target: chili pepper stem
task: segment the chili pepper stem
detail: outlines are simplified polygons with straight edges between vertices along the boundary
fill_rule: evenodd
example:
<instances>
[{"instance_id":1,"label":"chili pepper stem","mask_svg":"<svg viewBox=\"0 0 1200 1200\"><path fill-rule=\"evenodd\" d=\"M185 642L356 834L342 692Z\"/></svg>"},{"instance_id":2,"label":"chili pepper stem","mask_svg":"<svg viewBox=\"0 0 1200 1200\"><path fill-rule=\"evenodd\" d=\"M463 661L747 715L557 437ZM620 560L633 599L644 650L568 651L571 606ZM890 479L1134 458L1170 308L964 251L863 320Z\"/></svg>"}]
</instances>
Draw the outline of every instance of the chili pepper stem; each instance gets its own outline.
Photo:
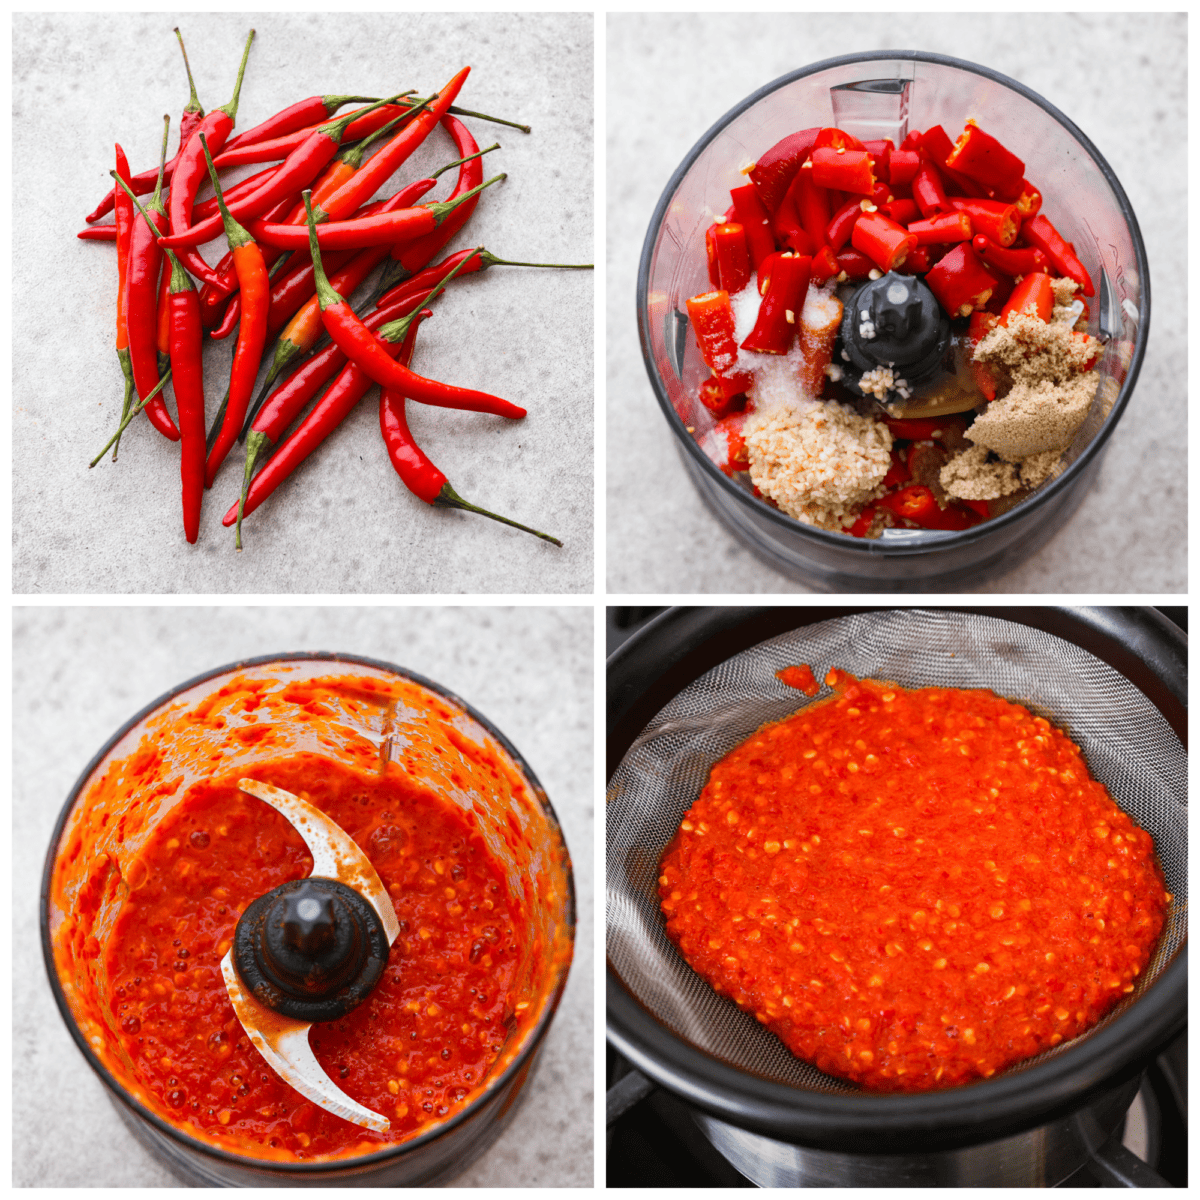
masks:
<instances>
[{"instance_id":1,"label":"chili pepper stem","mask_svg":"<svg viewBox=\"0 0 1200 1200\"><path fill-rule=\"evenodd\" d=\"M532 132L531 126L471 110L467 110L456 106L452 106L447 110L452 114L458 116L467 116L517 129L527 134ZM435 97L430 97L421 103L426 104Z\"/></svg>"},{"instance_id":2,"label":"chili pepper stem","mask_svg":"<svg viewBox=\"0 0 1200 1200\"><path fill-rule=\"evenodd\" d=\"M387 341L396 342L404 338L413 322L418 319L419 313L415 311L408 316L389 323L381 327L377 336ZM468 255L454 267L438 285L426 295L421 304L426 305L440 294L448 284L466 265L474 255ZM483 248L478 246L475 253L479 253Z\"/></svg>"},{"instance_id":3,"label":"chili pepper stem","mask_svg":"<svg viewBox=\"0 0 1200 1200\"><path fill-rule=\"evenodd\" d=\"M491 146L474 154L456 160L447 164L431 174L429 178L434 179L438 178L447 171L457 166L461 166L465 163L481 157L493 151L501 148L500 143L496 143Z\"/></svg>"},{"instance_id":4,"label":"chili pepper stem","mask_svg":"<svg viewBox=\"0 0 1200 1200\"><path fill-rule=\"evenodd\" d=\"M242 83L250 49L255 36L256 31L252 28L248 35L236 82L234 94L230 102L219 109L227 114L232 122L236 122L236 116Z\"/></svg>"},{"instance_id":5,"label":"chili pepper stem","mask_svg":"<svg viewBox=\"0 0 1200 1200\"><path fill-rule=\"evenodd\" d=\"M252 476L253 467L260 449L265 445L270 445L270 439L265 433L255 430L246 437L246 458L243 484L239 500L236 528L236 539L235 544L236 550L240 552L242 548L241 528L247 496Z\"/></svg>"},{"instance_id":6,"label":"chili pepper stem","mask_svg":"<svg viewBox=\"0 0 1200 1200\"><path fill-rule=\"evenodd\" d=\"M198 99L193 77L190 69L190 65L179 27L175 27L173 31L177 36L184 59L190 87L190 99L184 109L185 113L196 113L201 119L204 115L204 110Z\"/></svg>"},{"instance_id":7,"label":"chili pepper stem","mask_svg":"<svg viewBox=\"0 0 1200 1200\"><path fill-rule=\"evenodd\" d=\"M124 394L121 417L121 422L124 423L129 413L131 405L134 386L131 357L127 347L117 351L125 382ZM117 461L120 437L120 428L116 436L116 441L113 447L112 461ZM120 427L124 429L124 424Z\"/></svg>"},{"instance_id":8,"label":"chili pepper stem","mask_svg":"<svg viewBox=\"0 0 1200 1200\"><path fill-rule=\"evenodd\" d=\"M450 213L461 204L469 200L494 183L507 179L506 173L501 173L474 188L452 201L438 202L424 206L434 213L437 225L441 224Z\"/></svg>"},{"instance_id":9,"label":"chili pepper stem","mask_svg":"<svg viewBox=\"0 0 1200 1200\"><path fill-rule=\"evenodd\" d=\"M434 507L452 508L475 513L526 532L560 547L562 543L559 539L507 518L484 509L468 502L456 493L448 481L432 502Z\"/></svg>"},{"instance_id":10,"label":"chili pepper stem","mask_svg":"<svg viewBox=\"0 0 1200 1200\"><path fill-rule=\"evenodd\" d=\"M121 435L130 422L157 396L169 379L171 373L169 369L153 390L135 406L130 411L124 418L115 434L109 440L98 454L89 464L89 469L94 467L104 456L110 447L119 441Z\"/></svg>"}]
</instances>

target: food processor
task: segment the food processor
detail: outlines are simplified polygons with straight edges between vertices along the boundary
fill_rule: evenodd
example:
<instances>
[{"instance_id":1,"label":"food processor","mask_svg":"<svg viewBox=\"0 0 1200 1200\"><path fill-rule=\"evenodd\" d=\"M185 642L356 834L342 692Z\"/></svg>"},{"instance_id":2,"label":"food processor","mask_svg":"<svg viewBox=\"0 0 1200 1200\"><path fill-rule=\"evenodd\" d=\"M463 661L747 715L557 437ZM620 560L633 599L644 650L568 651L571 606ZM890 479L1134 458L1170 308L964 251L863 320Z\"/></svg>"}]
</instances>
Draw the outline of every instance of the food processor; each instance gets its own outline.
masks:
<instances>
[{"instance_id":1,"label":"food processor","mask_svg":"<svg viewBox=\"0 0 1200 1200\"><path fill-rule=\"evenodd\" d=\"M487 719L439 685L388 663L347 655L296 652L227 665L179 685L119 728L84 771L66 800L47 854L41 897L42 950L55 999L70 1033L134 1135L179 1178L193 1186L408 1186L442 1182L465 1169L502 1132L530 1075L564 988L572 956L575 918L571 862L554 812L536 777L517 751ZM495 1061L458 1108L422 1124L413 1137L371 1151L302 1160L214 1136L186 1119L140 1080L118 1036L103 951L131 886L146 870L138 857L160 822L186 800L192 785L214 777L237 779L237 788L266 802L292 824L313 857L311 876L285 883L248 904L220 968L235 1015L270 1070L310 1101L366 1129L387 1132L388 1118L354 1103L321 1068L307 1042L312 1023L336 1020L366 998L379 980L398 929L395 910L368 856L330 818L301 797L239 774L296 755L319 756L353 769L399 770L472 817L526 921L513 990L521 997Z\"/></svg>"},{"instance_id":2,"label":"food processor","mask_svg":"<svg viewBox=\"0 0 1200 1200\"><path fill-rule=\"evenodd\" d=\"M1020 83L986 67L949 57L912 50L842 56L815 63L767 84L728 112L693 147L668 182L651 220L639 264L636 302L641 346L648 375L690 477L702 499L738 540L778 570L818 592L937 592L976 584L1011 570L1049 541L1077 507L1098 470L1103 451L1131 396L1146 348L1150 313L1148 262L1136 219L1117 177L1087 136L1053 105ZM700 386L708 375L689 325L685 301L710 289L703 232L729 205L729 190L746 182L742 171L780 139L806 126L836 126L864 141L889 138L898 146L909 131L940 124L953 133L970 116L1022 157L1028 179L1044 194L1044 210L1078 254L1096 285L1087 330L1103 344L1097 399L1063 457L1063 470L1010 510L961 532L890 528L878 538L856 538L799 522L755 495L746 476L726 476L705 448L716 421L699 399Z\"/></svg>"},{"instance_id":3,"label":"food processor","mask_svg":"<svg viewBox=\"0 0 1200 1200\"><path fill-rule=\"evenodd\" d=\"M1187 1000L1187 683L1185 638L1152 609L971 608L909 610L782 607L672 608L645 624L608 662L607 925L607 1024L609 1045L636 1069L610 1092L610 1105L634 1101L654 1086L686 1106L689 1124L745 1178L761 1186L1055 1186L1089 1163L1110 1181L1124 1172L1129 1186L1164 1185L1119 1144L1123 1121L1157 1055L1185 1027ZM803 663L821 680L831 667L908 686L986 687L1065 728L1116 803L1153 836L1170 900L1164 932L1134 991L1087 1032L977 1084L910 1094L870 1094L791 1055L777 1037L693 972L666 934L657 885L659 859L716 762L765 723L781 720L811 701L779 681L776 671Z\"/></svg>"}]
</instances>

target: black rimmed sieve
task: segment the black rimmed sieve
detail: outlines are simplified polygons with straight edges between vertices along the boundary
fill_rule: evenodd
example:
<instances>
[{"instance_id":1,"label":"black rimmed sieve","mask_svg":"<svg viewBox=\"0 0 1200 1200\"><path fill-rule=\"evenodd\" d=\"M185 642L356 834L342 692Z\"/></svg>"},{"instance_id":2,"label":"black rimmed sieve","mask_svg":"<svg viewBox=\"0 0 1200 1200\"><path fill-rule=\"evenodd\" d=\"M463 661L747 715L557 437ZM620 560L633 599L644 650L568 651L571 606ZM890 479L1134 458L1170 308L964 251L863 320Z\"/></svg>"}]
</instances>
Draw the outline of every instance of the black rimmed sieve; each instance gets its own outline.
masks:
<instances>
[{"instance_id":1,"label":"black rimmed sieve","mask_svg":"<svg viewBox=\"0 0 1200 1200\"><path fill-rule=\"evenodd\" d=\"M667 1029L695 1048L755 1077L812 1093L860 1094L861 1090L794 1057L775 1036L694 973L667 937L657 892L658 863L685 812L704 786L711 766L758 729L830 694L826 688L813 701L774 678L780 668L806 662L820 681L831 667L907 687L987 688L1047 718L1079 744L1091 775L1103 783L1116 803L1152 835L1172 903L1155 954L1131 993L1089 1032L1008 1069L997 1081L1063 1055L1098 1034L1141 998L1172 961L1186 938L1187 882L1186 750L1156 705L1117 670L1078 645L1035 627L976 613L908 610L852 614L786 632L734 655L687 684L641 729L610 779L607 808L607 952L610 966L630 993Z\"/></svg>"}]
</instances>

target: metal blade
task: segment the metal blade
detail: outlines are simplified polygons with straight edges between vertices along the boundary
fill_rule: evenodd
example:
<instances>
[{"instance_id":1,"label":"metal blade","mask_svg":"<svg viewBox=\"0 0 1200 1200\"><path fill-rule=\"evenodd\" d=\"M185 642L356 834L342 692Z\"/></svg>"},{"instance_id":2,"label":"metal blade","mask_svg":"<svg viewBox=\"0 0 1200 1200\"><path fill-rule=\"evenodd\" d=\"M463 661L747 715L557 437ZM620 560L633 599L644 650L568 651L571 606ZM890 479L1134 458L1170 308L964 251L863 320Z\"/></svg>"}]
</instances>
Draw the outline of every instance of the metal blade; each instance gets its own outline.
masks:
<instances>
[{"instance_id":1,"label":"metal blade","mask_svg":"<svg viewBox=\"0 0 1200 1200\"><path fill-rule=\"evenodd\" d=\"M312 876L336 879L357 891L376 909L383 926L390 946L400 930L390 898L371 862L344 830L315 806L286 791L252 779L240 779L238 785L241 790L258 798L277 810L291 822L307 845L314 859Z\"/></svg>"},{"instance_id":2,"label":"metal blade","mask_svg":"<svg viewBox=\"0 0 1200 1200\"><path fill-rule=\"evenodd\" d=\"M280 1078L315 1104L346 1120L383 1133L391 1127L388 1119L354 1101L333 1082L316 1059L307 1040L311 1023L288 1018L260 1004L243 986L229 950L222 961L222 971L233 1008L248 1037ZM292 823L313 856L312 876L337 879L362 895L378 913L390 946L400 931L393 905L372 863L344 830L314 806L287 791L250 779L240 779L239 788L269 804Z\"/></svg>"},{"instance_id":3,"label":"metal blade","mask_svg":"<svg viewBox=\"0 0 1200 1200\"><path fill-rule=\"evenodd\" d=\"M362 1106L336 1086L317 1061L308 1042L308 1032L312 1024L291 1019L262 1006L243 987L229 951L222 960L221 966L227 989L236 1014L252 1043L271 1067L288 1085L322 1108L346 1120L380 1132L387 1132L391 1126L388 1119Z\"/></svg>"}]
</instances>

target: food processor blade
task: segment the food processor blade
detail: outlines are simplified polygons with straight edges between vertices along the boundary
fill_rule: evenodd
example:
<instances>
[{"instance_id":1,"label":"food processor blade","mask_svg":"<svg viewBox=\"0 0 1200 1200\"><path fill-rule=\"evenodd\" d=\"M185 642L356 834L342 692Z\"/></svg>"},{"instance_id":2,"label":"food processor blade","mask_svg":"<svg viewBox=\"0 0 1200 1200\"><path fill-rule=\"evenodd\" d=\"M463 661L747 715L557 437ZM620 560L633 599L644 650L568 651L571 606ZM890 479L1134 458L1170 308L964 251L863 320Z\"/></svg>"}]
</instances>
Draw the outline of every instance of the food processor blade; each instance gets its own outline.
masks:
<instances>
[{"instance_id":1,"label":"food processor blade","mask_svg":"<svg viewBox=\"0 0 1200 1200\"><path fill-rule=\"evenodd\" d=\"M312 1023L291 1018L262 1005L243 984L234 964L232 948L222 959L222 972L235 1013L254 1046L282 1079L310 1101L344 1119L382 1133L390 1128L388 1119L358 1104L333 1083L315 1058L307 1038ZM382 922L389 947L400 932L393 905L372 863L344 830L313 805L286 791L252 779L240 779L238 788L272 806L292 823L313 856L312 877L335 879L356 891L374 908Z\"/></svg>"}]
</instances>

